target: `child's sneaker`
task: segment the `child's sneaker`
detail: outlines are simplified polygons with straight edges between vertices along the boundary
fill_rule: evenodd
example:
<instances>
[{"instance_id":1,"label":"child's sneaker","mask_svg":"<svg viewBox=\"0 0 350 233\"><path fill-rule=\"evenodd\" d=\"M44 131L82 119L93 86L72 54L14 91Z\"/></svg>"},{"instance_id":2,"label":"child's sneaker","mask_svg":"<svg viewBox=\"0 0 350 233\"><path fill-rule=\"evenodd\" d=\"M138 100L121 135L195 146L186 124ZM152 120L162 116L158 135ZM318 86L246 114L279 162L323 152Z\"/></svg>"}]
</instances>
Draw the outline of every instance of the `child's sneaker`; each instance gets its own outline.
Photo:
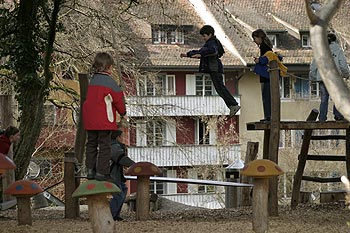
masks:
<instances>
[{"instance_id":1,"label":"child's sneaker","mask_svg":"<svg viewBox=\"0 0 350 233\"><path fill-rule=\"evenodd\" d=\"M239 111L241 107L238 105L234 105L229 107L230 110L229 117L231 117L235 116L238 111Z\"/></svg>"}]
</instances>

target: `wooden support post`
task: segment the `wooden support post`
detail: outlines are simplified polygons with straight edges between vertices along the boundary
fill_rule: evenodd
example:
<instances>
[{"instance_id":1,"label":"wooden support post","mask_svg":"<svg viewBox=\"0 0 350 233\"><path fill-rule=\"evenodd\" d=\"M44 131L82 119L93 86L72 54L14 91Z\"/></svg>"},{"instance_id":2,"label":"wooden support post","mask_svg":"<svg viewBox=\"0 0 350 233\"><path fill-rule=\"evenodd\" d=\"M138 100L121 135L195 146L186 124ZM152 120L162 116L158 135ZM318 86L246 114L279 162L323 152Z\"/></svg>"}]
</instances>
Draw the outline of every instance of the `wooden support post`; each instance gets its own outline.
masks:
<instances>
[{"instance_id":1,"label":"wooden support post","mask_svg":"<svg viewBox=\"0 0 350 233\"><path fill-rule=\"evenodd\" d=\"M306 162L312 133L312 129L308 129L304 131L304 135L300 153L298 165L294 178L292 191L291 206L292 209L295 209L299 202L300 189L301 185L302 177ZM309 115L307 119L307 121L315 121L317 118L318 114L318 110L314 109L313 109Z\"/></svg>"},{"instance_id":2,"label":"wooden support post","mask_svg":"<svg viewBox=\"0 0 350 233\"><path fill-rule=\"evenodd\" d=\"M247 164L252 161L256 159L258 151L259 146L259 142L247 142L247 148L245 160L245 164ZM249 206L252 204L251 201L250 192L251 194L251 188L241 188L242 192L242 196L241 194L242 200L240 201L242 201L241 205L244 206ZM240 177L241 183L247 183L252 184L252 177L242 176Z\"/></svg>"},{"instance_id":3,"label":"wooden support post","mask_svg":"<svg viewBox=\"0 0 350 233\"><path fill-rule=\"evenodd\" d=\"M73 198L72 195L78 186L79 185L76 178L75 177L75 168L76 158L74 152L67 152L65 153L64 166L64 175L65 197L65 218L70 219L74 219L78 217L79 217L79 202L78 198Z\"/></svg>"},{"instance_id":4,"label":"wooden support post","mask_svg":"<svg viewBox=\"0 0 350 233\"><path fill-rule=\"evenodd\" d=\"M263 159L269 159L269 151L270 135L270 129L265 129L264 131L263 152Z\"/></svg>"},{"instance_id":5,"label":"wooden support post","mask_svg":"<svg viewBox=\"0 0 350 233\"><path fill-rule=\"evenodd\" d=\"M346 165L347 177L350 178L350 129L348 129L350 128L346 129L346 142L345 140L346 150L345 155Z\"/></svg>"},{"instance_id":6,"label":"wooden support post","mask_svg":"<svg viewBox=\"0 0 350 233\"><path fill-rule=\"evenodd\" d=\"M280 133L280 99L279 76L279 71L276 59L269 62L269 66L271 70L270 73L270 78L271 100L271 122L270 129L269 152L269 159L277 164L278 164L278 156ZM269 212L270 216L278 216L278 177L270 178L269 191Z\"/></svg>"},{"instance_id":7,"label":"wooden support post","mask_svg":"<svg viewBox=\"0 0 350 233\"><path fill-rule=\"evenodd\" d=\"M87 90L89 82L89 75L80 73L81 74L78 74L79 79L80 95L79 120L78 118L78 120L76 136L75 141L75 148L74 146L75 151L75 155L77 159L80 164L83 162L84 153L85 149L86 136L86 132L83 127L82 112L82 107L84 102L86 98Z\"/></svg>"}]
</instances>

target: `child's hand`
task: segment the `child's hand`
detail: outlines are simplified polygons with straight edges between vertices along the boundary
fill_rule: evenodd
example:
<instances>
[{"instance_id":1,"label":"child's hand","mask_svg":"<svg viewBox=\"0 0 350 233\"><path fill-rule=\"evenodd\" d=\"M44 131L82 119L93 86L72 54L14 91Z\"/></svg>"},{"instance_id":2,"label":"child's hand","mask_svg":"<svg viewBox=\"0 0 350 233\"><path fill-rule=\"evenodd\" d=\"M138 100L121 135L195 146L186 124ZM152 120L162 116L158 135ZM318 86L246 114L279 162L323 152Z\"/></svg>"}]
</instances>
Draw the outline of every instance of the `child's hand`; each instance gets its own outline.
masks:
<instances>
[{"instance_id":1,"label":"child's hand","mask_svg":"<svg viewBox=\"0 0 350 233\"><path fill-rule=\"evenodd\" d=\"M201 54L195 54L190 57L192 58L201 58Z\"/></svg>"},{"instance_id":2,"label":"child's hand","mask_svg":"<svg viewBox=\"0 0 350 233\"><path fill-rule=\"evenodd\" d=\"M183 57L187 57L187 54L183 53L180 54L181 59Z\"/></svg>"},{"instance_id":3,"label":"child's hand","mask_svg":"<svg viewBox=\"0 0 350 233\"><path fill-rule=\"evenodd\" d=\"M254 61L256 64L259 63L259 58L255 57L254 56Z\"/></svg>"}]
</instances>

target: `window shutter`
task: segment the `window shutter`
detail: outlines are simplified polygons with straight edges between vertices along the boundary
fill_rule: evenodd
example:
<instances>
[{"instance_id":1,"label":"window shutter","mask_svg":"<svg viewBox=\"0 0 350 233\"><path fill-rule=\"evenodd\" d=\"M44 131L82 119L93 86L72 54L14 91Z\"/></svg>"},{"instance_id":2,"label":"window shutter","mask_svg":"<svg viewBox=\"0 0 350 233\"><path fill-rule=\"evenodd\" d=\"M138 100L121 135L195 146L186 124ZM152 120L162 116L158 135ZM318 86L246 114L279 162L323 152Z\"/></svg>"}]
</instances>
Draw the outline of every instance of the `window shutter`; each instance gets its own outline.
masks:
<instances>
[{"instance_id":1,"label":"window shutter","mask_svg":"<svg viewBox=\"0 0 350 233\"><path fill-rule=\"evenodd\" d=\"M196 95L195 90L196 92L195 75L191 75L187 74L186 77L186 95Z\"/></svg>"}]
</instances>

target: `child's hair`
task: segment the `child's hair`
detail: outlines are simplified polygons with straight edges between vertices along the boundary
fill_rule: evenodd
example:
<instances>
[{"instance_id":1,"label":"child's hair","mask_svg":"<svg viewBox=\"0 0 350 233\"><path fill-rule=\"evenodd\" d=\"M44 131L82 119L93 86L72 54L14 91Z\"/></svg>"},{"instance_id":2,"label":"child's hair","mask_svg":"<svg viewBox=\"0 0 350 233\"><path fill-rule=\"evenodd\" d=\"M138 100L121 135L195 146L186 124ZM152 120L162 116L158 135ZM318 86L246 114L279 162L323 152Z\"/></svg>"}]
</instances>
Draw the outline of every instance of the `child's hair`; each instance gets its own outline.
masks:
<instances>
[{"instance_id":1,"label":"child's hair","mask_svg":"<svg viewBox=\"0 0 350 233\"><path fill-rule=\"evenodd\" d=\"M103 52L98 52L95 57L93 62L92 67L93 72L99 72L108 70L109 67L114 64L114 62L113 58L109 53Z\"/></svg>"},{"instance_id":2,"label":"child's hair","mask_svg":"<svg viewBox=\"0 0 350 233\"><path fill-rule=\"evenodd\" d=\"M335 42L337 39L336 35L333 33L328 33L327 37L329 45L330 44L332 43L330 42Z\"/></svg>"},{"instance_id":3,"label":"child's hair","mask_svg":"<svg viewBox=\"0 0 350 233\"><path fill-rule=\"evenodd\" d=\"M214 34L215 34L215 31L213 27L209 25L204 25L200 30L200 34L202 35L206 34L207 35L211 34L211 35L214 39L218 47L218 57L221 58L225 52L223 47L221 43L216 37Z\"/></svg>"},{"instance_id":4,"label":"child's hair","mask_svg":"<svg viewBox=\"0 0 350 233\"><path fill-rule=\"evenodd\" d=\"M257 37L262 39L263 43L264 43L269 47L272 49L273 47L272 43L265 32L261 29L256 29L258 30L253 31L252 36L254 40L254 37Z\"/></svg>"},{"instance_id":5,"label":"child's hair","mask_svg":"<svg viewBox=\"0 0 350 233\"><path fill-rule=\"evenodd\" d=\"M209 25L204 25L200 30L200 34L202 35L206 34L207 35L212 34L210 35L214 36L215 31L213 27Z\"/></svg>"},{"instance_id":6,"label":"child's hair","mask_svg":"<svg viewBox=\"0 0 350 233\"><path fill-rule=\"evenodd\" d=\"M4 134L8 139L9 137L14 135L18 133L19 131L19 129L13 126L8 126L5 131Z\"/></svg>"}]
</instances>

